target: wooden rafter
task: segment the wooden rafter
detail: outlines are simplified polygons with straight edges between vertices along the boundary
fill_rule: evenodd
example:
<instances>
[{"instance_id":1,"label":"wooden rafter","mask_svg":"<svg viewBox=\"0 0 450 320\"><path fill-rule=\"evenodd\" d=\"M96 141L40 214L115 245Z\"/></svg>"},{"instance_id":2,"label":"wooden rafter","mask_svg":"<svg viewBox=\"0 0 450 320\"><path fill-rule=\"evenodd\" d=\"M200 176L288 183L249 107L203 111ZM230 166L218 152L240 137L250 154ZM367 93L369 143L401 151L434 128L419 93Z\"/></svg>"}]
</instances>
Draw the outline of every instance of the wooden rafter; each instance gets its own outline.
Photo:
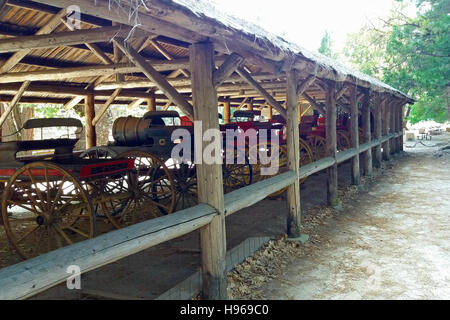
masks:
<instances>
[{"instance_id":1,"label":"wooden rafter","mask_svg":"<svg viewBox=\"0 0 450 320\"><path fill-rule=\"evenodd\" d=\"M299 96L303 94L315 81L316 80L316 76L312 75L309 75L298 87L297 92L297 96Z\"/></svg>"},{"instance_id":2,"label":"wooden rafter","mask_svg":"<svg viewBox=\"0 0 450 320\"><path fill-rule=\"evenodd\" d=\"M30 84L30 82L29 81L25 81L21 86L8 107L2 115L1 114L0 121L0 128L6 120L6 119L11 112L16 107L23 95L26 90Z\"/></svg>"},{"instance_id":3,"label":"wooden rafter","mask_svg":"<svg viewBox=\"0 0 450 320\"><path fill-rule=\"evenodd\" d=\"M227 79L232 75L234 71L242 65L244 61L244 58L237 54L233 53L232 53L219 68L220 69L215 70L213 76L213 82L216 88L219 86Z\"/></svg>"},{"instance_id":4,"label":"wooden rafter","mask_svg":"<svg viewBox=\"0 0 450 320\"><path fill-rule=\"evenodd\" d=\"M250 74L241 67L236 70L238 74L252 86L258 92L266 99L269 104L273 107L285 118L287 117L286 109L283 108L281 104L272 97L256 80L254 80Z\"/></svg>"},{"instance_id":5,"label":"wooden rafter","mask_svg":"<svg viewBox=\"0 0 450 320\"><path fill-rule=\"evenodd\" d=\"M92 124L95 126L111 105L120 93L121 91L121 89L116 89L113 94L109 97L107 101L103 106L101 110L97 113L95 117L92 121Z\"/></svg>"},{"instance_id":6,"label":"wooden rafter","mask_svg":"<svg viewBox=\"0 0 450 320\"><path fill-rule=\"evenodd\" d=\"M16 52L0 67L0 74L8 72L23 58L33 50L31 49L24 49ZM50 33L58 27L61 23L61 18L68 14L66 9L61 9L57 14L52 17L50 21L37 32L36 35L41 35Z\"/></svg>"},{"instance_id":7,"label":"wooden rafter","mask_svg":"<svg viewBox=\"0 0 450 320\"><path fill-rule=\"evenodd\" d=\"M191 104L173 87L170 84L155 68L151 65L137 52L130 46L124 46L124 39L120 38L116 38L113 40L117 45L121 49L131 62L135 64L150 80L155 82L168 98L172 100L188 117L193 118L193 108Z\"/></svg>"},{"instance_id":8,"label":"wooden rafter","mask_svg":"<svg viewBox=\"0 0 450 320\"><path fill-rule=\"evenodd\" d=\"M324 107L319 105L314 98L310 97L307 93L303 93L302 96L310 103L313 108L321 112L321 113L325 115L326 113L326 112Z\"/></svg>"}]
</instances>

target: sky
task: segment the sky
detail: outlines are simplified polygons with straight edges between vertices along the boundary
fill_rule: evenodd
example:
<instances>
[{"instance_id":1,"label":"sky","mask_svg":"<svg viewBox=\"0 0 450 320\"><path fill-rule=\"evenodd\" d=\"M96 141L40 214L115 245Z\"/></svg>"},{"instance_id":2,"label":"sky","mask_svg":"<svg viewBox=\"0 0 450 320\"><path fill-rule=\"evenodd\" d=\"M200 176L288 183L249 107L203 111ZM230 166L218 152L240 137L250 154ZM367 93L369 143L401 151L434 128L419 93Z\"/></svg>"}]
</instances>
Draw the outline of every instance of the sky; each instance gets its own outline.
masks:
<instances>
[{"instance_id":1,"label":"sky","mask_svg":"<svg viewBox=\"0 0 450 320\"><path fill-rule=\"evenodd\" d=\"M287 40L294 42L308 49L316 51L320 46L321 40L326 31L330 32L334 48L339 50L344 46L347 34L357 32L370 20L375 20L379 17L384 17L388 16L394 0L274 0L212 0L221 9L239 17L256 23L268 31L282 36Z\"/></svg>"}]
</instances>

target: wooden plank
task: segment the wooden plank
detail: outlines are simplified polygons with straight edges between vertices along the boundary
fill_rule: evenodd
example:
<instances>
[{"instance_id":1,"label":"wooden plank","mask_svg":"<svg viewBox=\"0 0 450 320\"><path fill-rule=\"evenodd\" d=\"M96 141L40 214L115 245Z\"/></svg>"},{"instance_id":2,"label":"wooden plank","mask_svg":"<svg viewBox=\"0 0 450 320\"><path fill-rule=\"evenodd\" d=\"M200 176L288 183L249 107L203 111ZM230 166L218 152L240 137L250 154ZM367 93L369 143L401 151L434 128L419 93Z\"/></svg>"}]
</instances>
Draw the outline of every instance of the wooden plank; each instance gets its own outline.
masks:
<instances>
[{"instance_id":1,"label":"wooden plank","mask_svg":"<svg viewBox=\"0 0 450 320\"><path fill-rule=\"evenodd\" d=\"M111 27L107 27L84 30L79 30L68 32L61 32L49 34L44 34L29 36L22 36L8 39L0 40L0 53L13 52L23 50L49 48L61 46L66 46L89 43L106 42L116 36L124 37L130 32L131 28L127 27L113 26Z\"/></svg>"},{"instance_id":2,"label":"wooden plank","mask_svg":"<svg viewBox=\"0 0 450 320\"><path fill-rule=\"evenodd\" d=\"M168 98L174 102L188 117L192 119L193 115L193 110L192 106L176 89L172 87L166 79L152 66L138 53L130 46L124 46L124 39L120 38L115 38L114 41L120 49L121 49L131 62L135 64L150 80L155 82Z\"/></svg>"},{"instance_id":3,"label":"wooden plank","mask_svg":"<svg viewBox=\"0 0 450 320\"><path fill-rule=\"evenodd\" d=\"M200 229L200 240L202 252L202 272L203 284L202 297L207 300L227 299L226 253L225 210L224 203L223 186L222 165L218 163L210 164L203 163L196 166L197 172L198 200L215 208L219 214L213 218L210 224ZM210 43L198 43L190 46L190 69L192 76L193 113L195 121L201 121L204 130L213 129L219 130L218 115L218 98L213 81L214 61L214 46ZM220 139L215 139L216 147L220 150ZM201 151L209 144L203 141Z\"/></svg>"},{"instance_id":4,"label":"wooden plank","mask_svg":"<svg viewBox=\"0 0 450 320\"><path fill-rule=\"evenodd\" d=\"M299 127L298 114L299 114L297 89L298 77L296 70L287 71L287 98L286 102L287 108L287 123L286 128L287 134L286 151L287 149L288 170L295 172L298 176L300 167L299 148ZM287 193L287 206L288 210L287 223L287 233L290 238L299 238L301 234L300 230L301 226L301 214L300 191L300 184L297 178L294 183L288 186Z\"/></svg>"},{"instance_id":5,"label":"wooden plank","mask_svg":"<svg viewBox=\"0 0 450 320\"><path fill-rule=\"evenodd\" d=\"M67 266L78 265L83 273L93 270L162 243L189 233L209 223L217 213L215 209L207 205L202 204L173 214L150 220L118 230L112 231L94 238L68 246L0 270L0 299L25 299L67 280Z\"/></svg>"},{"instance_id":6,"label":"wooden plank","mask_svg":"<svg viewBox=\"0 0 450 320\"><path fill-rule=\"evenodd\" d=\"M50 21L35 34L38 35L49 34L61 24L61 18L68 14L66 9L62 9L50 19ZM23 58L33 50L31 49L24 49L14 53L0 68L0 74L8 72ZM24 81L26 80L21 80Z\"/></svg>"},{"instance_id":7,"label":"wooden plank","mask_svg":"<svg viewBox=\"0 0 450 320\"><path fill-rule=\"evenodd\" d=\"M255 79L253 79L251 75L241 67L236 70L236 71L242 78L248 82L248 84L252 86L256 91L260 93L263 98L267 100L267 103L271 105L274 108L286 119L287 117L287 113L280 103L273 98Z\"/></svg>"},{"instance_id":8,"label":"wooden plank","mask_svg":"<svg viewBox=\"0 0 450 320\"><path fill-rule=\"evenodd\" d=\"M219 86L233 74L236 70L238 68L243 64L244 60L244 58L237 54L233 53L232 53L218 69L214 71L214 76L213 80L215 87Z\"/></svg>"},{"instance_id":9,"label":"wooden plank","mask_svg":"<svg viewBox=\"0 0 450 320\"><path fill-rule=\"evenodd\" d=\"M155 96L153 96L148 99L147 100L147 110L150 111L156 111L157 109L156 103L156 99Z\"/></svg>"},{"instance_id":10,"label":"wooden plank","mask_svg":"<svg viewBox=\"0 0 450 320\"><path fill-rule=\"evenodd\" d=\"M350 102L351 112L350 116L351 120L350 128L351 148L359 149L359 131L358 110L357 87L354 85L349 85L348 90L350 98ZM360 164L359 153L352 158L351 180L353 185L360 185Z\"/></svg>"},{"instance_id":11,"label":"wooden plank","mask_svg":"<svg viewBox=\"0 0 450 320\"><path fill-rule=\"evenodd\" d=\"M95 99L94 95L87 95L85 98L85 123L86 149L96 146L96 131L95 126L93 123L93 119L95 119Z\"/></svg>"},{"instance_id":12,"label":"wooden plank","mask_svg":"<svg viewBox=\"0 0 450 320\"><path fill-rule=\"evenodd\" d=\"M336 85L334 82L330 82L327 89L326 96L326 128L327 156L336 158L337 150L336 118L336 102L335 98L336 94ZM327 201L329 206L335 207L339 205L338 188L338 180L337 163L333 166L328 168L327 171L328 180L327 183Z\"/></svg>"},{"instance_id":13,"label":"wooden plank","mask_svg":"<svg viewBox=\"0 0 450 320\"><path fill-rule=\"evenodd\" d=\"M42 70L36 71L11 73L3 74L0 78L0 83L5 83L20 82L28 80L31 81L45 81L52 80L56 81L82 77L89 77L108 76L119 73L123 74L128 73L138 73L142 71L142 69L128 63L120 63L122 64L88 66L71 68L60 68L49 70ZM149 61L155 70L160 71L170 71L174 69L188 64L187 58L174 61L163 61L159 60L153 61Z\"/></svg>"},{"instance_id":14,"label":"wooden plank","mask_svg":"<svg viewBox=\"0 0 450 320\"><path fill-rule=\"evenodd\" d=\"M327 157L325 158L324 158L314 162L301 167L300 168L299 175L299 179L302 179L324 170L335 165L337 163L335 158L333 157Z\"/></svg>"},{"instance_id":15,"label":"wooden plank","mask_svg":"<svg viewBox=\"0 0 450 320\"><path fill-rule=\"evenodd\" d=\"M372 138L371 117L370 98L370 94L367 90L365 97L362 101L362 126L364 141L363 139L362 143L371 143ZM369 177L373 175L372 154L372 150L370 147L363 155L362 159L363 165L363 170L365 175Z\"/></svg>"},{"instance_id":16,"label":"wooden plank","mask_svg":"<svg viewBox=\"0 0 450 320\"><path fill-rule=\"evenodd\" d=\"M30 82L29 81L25 81L21 86L11 102L8 107L2 115L1 114L0 121L0 127L2 127L8 116L18 104L24 93L30 84Z\"/></svg>"},{"instance_id":17,"label":"wooden plank","mask_svg":"<svg viewBox=\"0 0 450 320\"><path fill-rule=\"evenodd\" d=\"M273 177L229 193L224 196L226 215L229 216L245 208L247 208L263 200L272 194L294 183L297 179L296 173L292 171L289 171Z\"/></svg>"}]
</instances>

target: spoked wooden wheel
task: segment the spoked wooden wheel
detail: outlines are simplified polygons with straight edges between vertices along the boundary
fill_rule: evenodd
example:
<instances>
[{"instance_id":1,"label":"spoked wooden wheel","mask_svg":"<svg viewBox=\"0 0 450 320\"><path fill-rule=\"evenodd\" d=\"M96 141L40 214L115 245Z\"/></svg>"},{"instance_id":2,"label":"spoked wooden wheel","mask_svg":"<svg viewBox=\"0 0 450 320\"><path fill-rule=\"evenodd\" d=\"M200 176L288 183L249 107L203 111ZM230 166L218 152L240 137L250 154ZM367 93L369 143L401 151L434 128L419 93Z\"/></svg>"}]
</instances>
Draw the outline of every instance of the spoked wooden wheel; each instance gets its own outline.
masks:
<instances>
[{"instance_id":1,"label":"spoked wooden wheel","mask_svg":"<svg viewBox=\"0 0 450 320\"><path fill-rule=\"evenodd\" d=\"M307 142L300 138L299 145L299 150L300 156L299 154L300 160L300 167L311 163L314 161L314 157L312 152ZM307 179L307 177L300 179L300 184L304 183Z\"/></svg>"},{"instance_id":2,"label":"spoked wooden wheel","mask_svg":"<svg viewBox=\"0 0 450 320\"><path fill-rule=\"evenodd\" d=\"M85 151L80 154L80 157L86 159L113 159L113 158L117 157L117 152L107 147L95 147Z\"/></svg>"},{"instance_id":3,"label":"spoked wooden wheel","mask_svg":"<svg viewBox=\"0 0 450 320\"><path fill-rule=\"evenodd\" d=\"M252 183L253 170L245 153L243 152L240 158L238 152L234 148L225 150L224 161L222 168L223 175L224 193L227 193L249 185ZM228 163L230 159L234 159L232 163Z\"/></svg>"},{"instance_id":4,"label":"spoked wooden wheel","mask_svg":"<svg viewBox=\"0 0 450 320\"><path fill-rule=\"evenodd\" d=\"M278 175L287 171L287 164L288 162L287 151L285 147L275 143L267 142L267 144L261 144L254 146L249 149L249 158L252 165L254 181L258 182L272 177ZM269 198L274 198L284 193L285 188L270 195Z\"/></svg>"},{"instance_id":5,"label":"spoked wooden wheel","mask_svg":"<svg viewBox=\"0 0 450 320\"><path fill-rule=\"evenodd\" d=\"M343 151L349 149L351 145L350 140L347 133L344 131L337 131L337 150L339 151Z\"/></svg>"},{"instance_id":6,"label":"spoked wooden wheel","mask_svg":"<svg viewBox=\"0 0 450 320\"><path fill-rule=\"evenodd\" d=\"M122 194L122 190L128 190L128 198L124 200L112 196L108 205L110 214L108 216L112 224L117 228L126 226L164 215L172 213L174 209L175 190L172 178L168 169L162 161L148 152L133 150L118 155L117 159L131 158L135 160L134 169L126 175L125 179L120 179L116 185L110 185L113 189L108 191L114 195L115 189Z\"/></svg>"},{"instance_id":7,"label":"spoked wooden wheel","mask_svg":"<svg viewBox=\"0 0 450 320\"><path fill-rule=\"evenodd\" d=\"M6 233L11 245L23 259L31 258L70 244L91 238L95 235L95 224L94 211L88 195L78 180L66 170L52 163L42 162L35 162L18 169L10 179L4 191L2 198L2 216Z\"/></svg>"},{"instance_id":8,"label":"spoked wooden wheel","mask_svg":"<svg viewBox=\"0 0 450 320\"><path fill-rule=\"evenodd\" d=\"M169 159L166 163L169 170L173 179L175 190L175 199L174 210L181 210L189 208L194 206L198 204L197 177L196 169L195 164L191 163L179 163L174 159Z\"/></svg>"},{"instance_id":9,"label":"spoked wooden wheel","mask_svg":"<svg viewBox=\"0 0 450 320\"><path fill-rule=\"evenodd\" d=\"M312 156L314 160L319 160L326 157L327 153L326 144L326 140L324 137L316 135L311 135L307 137L307 143L312 153Z\"/></svg>"}]
</instances>

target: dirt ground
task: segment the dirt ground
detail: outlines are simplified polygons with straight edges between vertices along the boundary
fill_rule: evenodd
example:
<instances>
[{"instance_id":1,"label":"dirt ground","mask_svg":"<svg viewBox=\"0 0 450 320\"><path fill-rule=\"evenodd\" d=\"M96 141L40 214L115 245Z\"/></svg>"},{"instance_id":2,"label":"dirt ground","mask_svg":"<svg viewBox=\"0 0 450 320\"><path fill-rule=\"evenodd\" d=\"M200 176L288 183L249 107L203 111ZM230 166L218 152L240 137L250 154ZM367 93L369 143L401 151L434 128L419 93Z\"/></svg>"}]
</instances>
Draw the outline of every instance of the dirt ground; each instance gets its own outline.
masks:
<instances>
[{"instance_id":1,"label":"dirt ground","mask_svg":"<svg viewBox=\"0 0 450 320\"><path fill-rule=\"evenodd\" d=\"M408 142L405 146L405 153L384 164L385 169L376 171L373 179L365 179L365 190L358 190L351 186L340 193L343 200L343 210L339 212L323 207L315 207L308 209L303 218L304 232L310 235L311 239L306 245L293 244L282 239L272 242L254 256L236 268L229 276L229 295L235 299L285 299L298 300L323 299L450 299L450 150L443 152L437 149L450 142L450 133L422 143Z\"/></svg>"}]
</instances>

